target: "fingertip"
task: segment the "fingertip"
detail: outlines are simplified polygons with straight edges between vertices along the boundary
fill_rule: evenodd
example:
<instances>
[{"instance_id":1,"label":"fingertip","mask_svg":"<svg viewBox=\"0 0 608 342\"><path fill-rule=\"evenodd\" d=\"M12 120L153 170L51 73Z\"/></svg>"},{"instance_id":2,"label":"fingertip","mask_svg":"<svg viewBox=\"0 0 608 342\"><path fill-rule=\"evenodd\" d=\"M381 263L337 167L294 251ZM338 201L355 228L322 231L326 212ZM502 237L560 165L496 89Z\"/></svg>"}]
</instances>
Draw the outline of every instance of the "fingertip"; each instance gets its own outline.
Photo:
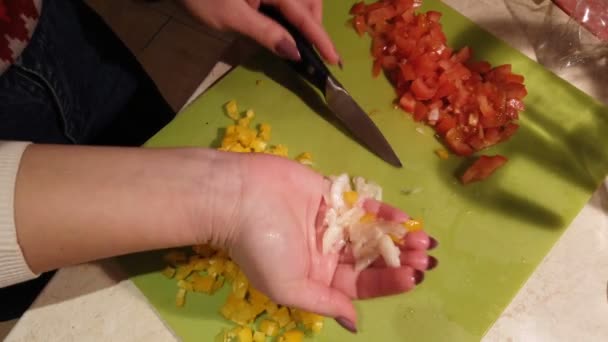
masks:
<instances>
[{"instance_id":1,"label":"fingertip","mask_svg":"<svg viewBox=\"0 0 608 342\"><path fill-rule=\"evenodd\" d=\"M436 248L439 244L439 243L435 238L431 237L429 237L429 241L430 239L428 250L432 250Z\"/></svg>"},{"instance_id":2,"label":"fingertip","mask_svg":"<svg viewBox=\"0 0 608 342\"><path fill-rule=\"evenodd\" d=\"M432 256L430 256L429 255L428 260L427 270L431 270L437 267L438 265L438 259Z\"/></svg>"}]
</instances>

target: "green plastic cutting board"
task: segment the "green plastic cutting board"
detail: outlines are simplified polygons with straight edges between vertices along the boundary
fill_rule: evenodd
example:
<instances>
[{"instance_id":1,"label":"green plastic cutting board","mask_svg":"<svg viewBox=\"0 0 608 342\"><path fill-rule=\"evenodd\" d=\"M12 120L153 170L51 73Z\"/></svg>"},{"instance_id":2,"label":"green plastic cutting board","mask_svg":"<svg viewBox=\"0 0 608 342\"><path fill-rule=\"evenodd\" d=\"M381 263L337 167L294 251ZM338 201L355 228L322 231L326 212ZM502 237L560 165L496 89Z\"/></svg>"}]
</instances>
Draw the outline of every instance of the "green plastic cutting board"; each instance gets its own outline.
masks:
<instances>
[{"instance_id":1,"label":"green plastic cutting board","mask_svg":"<svg viewBox=\"0 0 608 342\"><path fill-rule=\"evenodd\" d=\"M257 114L256 123L267 122L273 126L273 142L288 145L292 157L303 151L312 151L318 169L327 174L346 172L375 180L384 187L386 200L425 220L427 230L440 241L440 247L432 253L440 260L439 268L428 274L421 286L408 294L356 303L360 319L358 335L350 335L330 319L316 341L475 341L482 337L588 200L608 170L608 110L598 103L438 1L426 0L425 8L443 12L442 24L452 46L472 45L477 58L487 59L494 64L511 63L515 72L525 74L528 91L527 109L521 120L522 127L511 140L484 153L506 155L510 161L489 180L464 187L454 178L467 161L452 156L448 161L437 158L433 151L441 146L430 129L412 121L409 116L392 106L394 92L386 78L371 78L370 40L359 38L346 23L351 1L329 1L325 3L325 24L344 60L344 71L335 70L335 74L364 109L374 113L372 117L394 147L405 167L396 169L378 159L321 116L326 111L318 94L293 75L289 68L273 57L265 55L235 69L195 102L149 142L147 146L211 146L217 143L218 132L231 122L223 114L222 105L230 99L236 99L242 109L253 108ZM176 284L156 272L162 265L159 254L144 254L126 260L134 274L133 279L168 325L185 341L211 341L221 328L230 326L217 312L226 292L210 297L200 294L188 294L186 308L176 309L174 302Z\"/></svg>"}]
</instances>

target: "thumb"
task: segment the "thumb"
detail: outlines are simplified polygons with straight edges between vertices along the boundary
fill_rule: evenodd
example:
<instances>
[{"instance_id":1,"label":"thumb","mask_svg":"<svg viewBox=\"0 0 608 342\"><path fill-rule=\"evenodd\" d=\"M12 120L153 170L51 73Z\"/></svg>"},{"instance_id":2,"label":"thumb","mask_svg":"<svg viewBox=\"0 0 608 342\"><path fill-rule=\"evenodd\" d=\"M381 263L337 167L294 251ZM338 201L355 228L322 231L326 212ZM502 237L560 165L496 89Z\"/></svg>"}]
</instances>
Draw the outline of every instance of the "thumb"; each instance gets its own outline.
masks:
<instances>
[{"instance_id":1,"label":"thumb","mask_svg":"<svg viewBox=\"0 0 608 342\"><path fill-rule=\"evenodd\" d=\"M330 317L334 317L338 323L351 332L356 332L357 314L354 306L350 298L343 293L335 289L310 280L302 283L295 288L290 288L290 293L293 293L294 295L289 304L296 307Z\"/></svg>"},{"instance_id":2,"label":"thumb","mask_svg":"<svg viewBox=\"0 0 608 342\"><path fill-rule=\"evenodd\" d=\"M301 58L294 40L284 27L271 19L260 13L255 9L243 3L238 9L232 13L231 25L234 30L253 39L263 46L281 57L296 61L299 61Z\"/></svg>"}]
</instances>

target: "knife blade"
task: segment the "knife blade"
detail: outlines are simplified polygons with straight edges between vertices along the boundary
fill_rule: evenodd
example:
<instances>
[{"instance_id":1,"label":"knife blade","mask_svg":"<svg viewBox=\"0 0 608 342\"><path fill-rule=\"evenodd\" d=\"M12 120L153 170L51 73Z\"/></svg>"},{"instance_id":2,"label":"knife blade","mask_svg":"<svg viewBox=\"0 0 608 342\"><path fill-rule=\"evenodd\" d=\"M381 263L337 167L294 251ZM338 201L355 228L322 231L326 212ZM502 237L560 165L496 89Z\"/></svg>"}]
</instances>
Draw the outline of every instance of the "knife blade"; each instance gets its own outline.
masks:
<instances>
[{"instance_id":1,"label":"knife blade","mask_svg":"<svg viewBox=\"0 0 608 342\"><path fill-rule=\"evenodd\" d=\"M328 107L335 117L352 135L357 140L370 151L391 165L398 167L402 167L400 160L380 130L359 105L331 73L308 40L276 9L267 5L262 5L259 10L264 14L285 27L295 40L299 52L301 56L301 60L297 62L289 61L293 69L323 93Z\"/></svg>"}]
</instances>

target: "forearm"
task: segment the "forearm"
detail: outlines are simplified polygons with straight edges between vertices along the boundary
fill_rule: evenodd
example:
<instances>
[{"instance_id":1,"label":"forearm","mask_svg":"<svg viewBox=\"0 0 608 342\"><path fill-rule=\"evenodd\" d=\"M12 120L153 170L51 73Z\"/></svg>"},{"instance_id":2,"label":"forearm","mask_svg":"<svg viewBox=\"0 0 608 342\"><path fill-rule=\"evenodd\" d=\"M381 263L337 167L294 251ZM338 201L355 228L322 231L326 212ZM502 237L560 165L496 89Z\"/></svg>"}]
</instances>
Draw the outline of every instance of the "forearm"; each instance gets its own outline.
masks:
<instances>
[{"instance_id":1,"label":"forearm","mask_svg":"<svg viewBox=\"0 0 608 342\"><path fill-rule=\"evenodd\" d=\"M231 229L240 191L239 159L235 156L202 149L166 149L114 148L32 145L24 153L17 178L15 194L15 221L19 243L30 267L35 273L68 265L133 252L194 244L202 240L213 239L221 242L229 233L220 230Z\"/></svg>"}]
</instances>

